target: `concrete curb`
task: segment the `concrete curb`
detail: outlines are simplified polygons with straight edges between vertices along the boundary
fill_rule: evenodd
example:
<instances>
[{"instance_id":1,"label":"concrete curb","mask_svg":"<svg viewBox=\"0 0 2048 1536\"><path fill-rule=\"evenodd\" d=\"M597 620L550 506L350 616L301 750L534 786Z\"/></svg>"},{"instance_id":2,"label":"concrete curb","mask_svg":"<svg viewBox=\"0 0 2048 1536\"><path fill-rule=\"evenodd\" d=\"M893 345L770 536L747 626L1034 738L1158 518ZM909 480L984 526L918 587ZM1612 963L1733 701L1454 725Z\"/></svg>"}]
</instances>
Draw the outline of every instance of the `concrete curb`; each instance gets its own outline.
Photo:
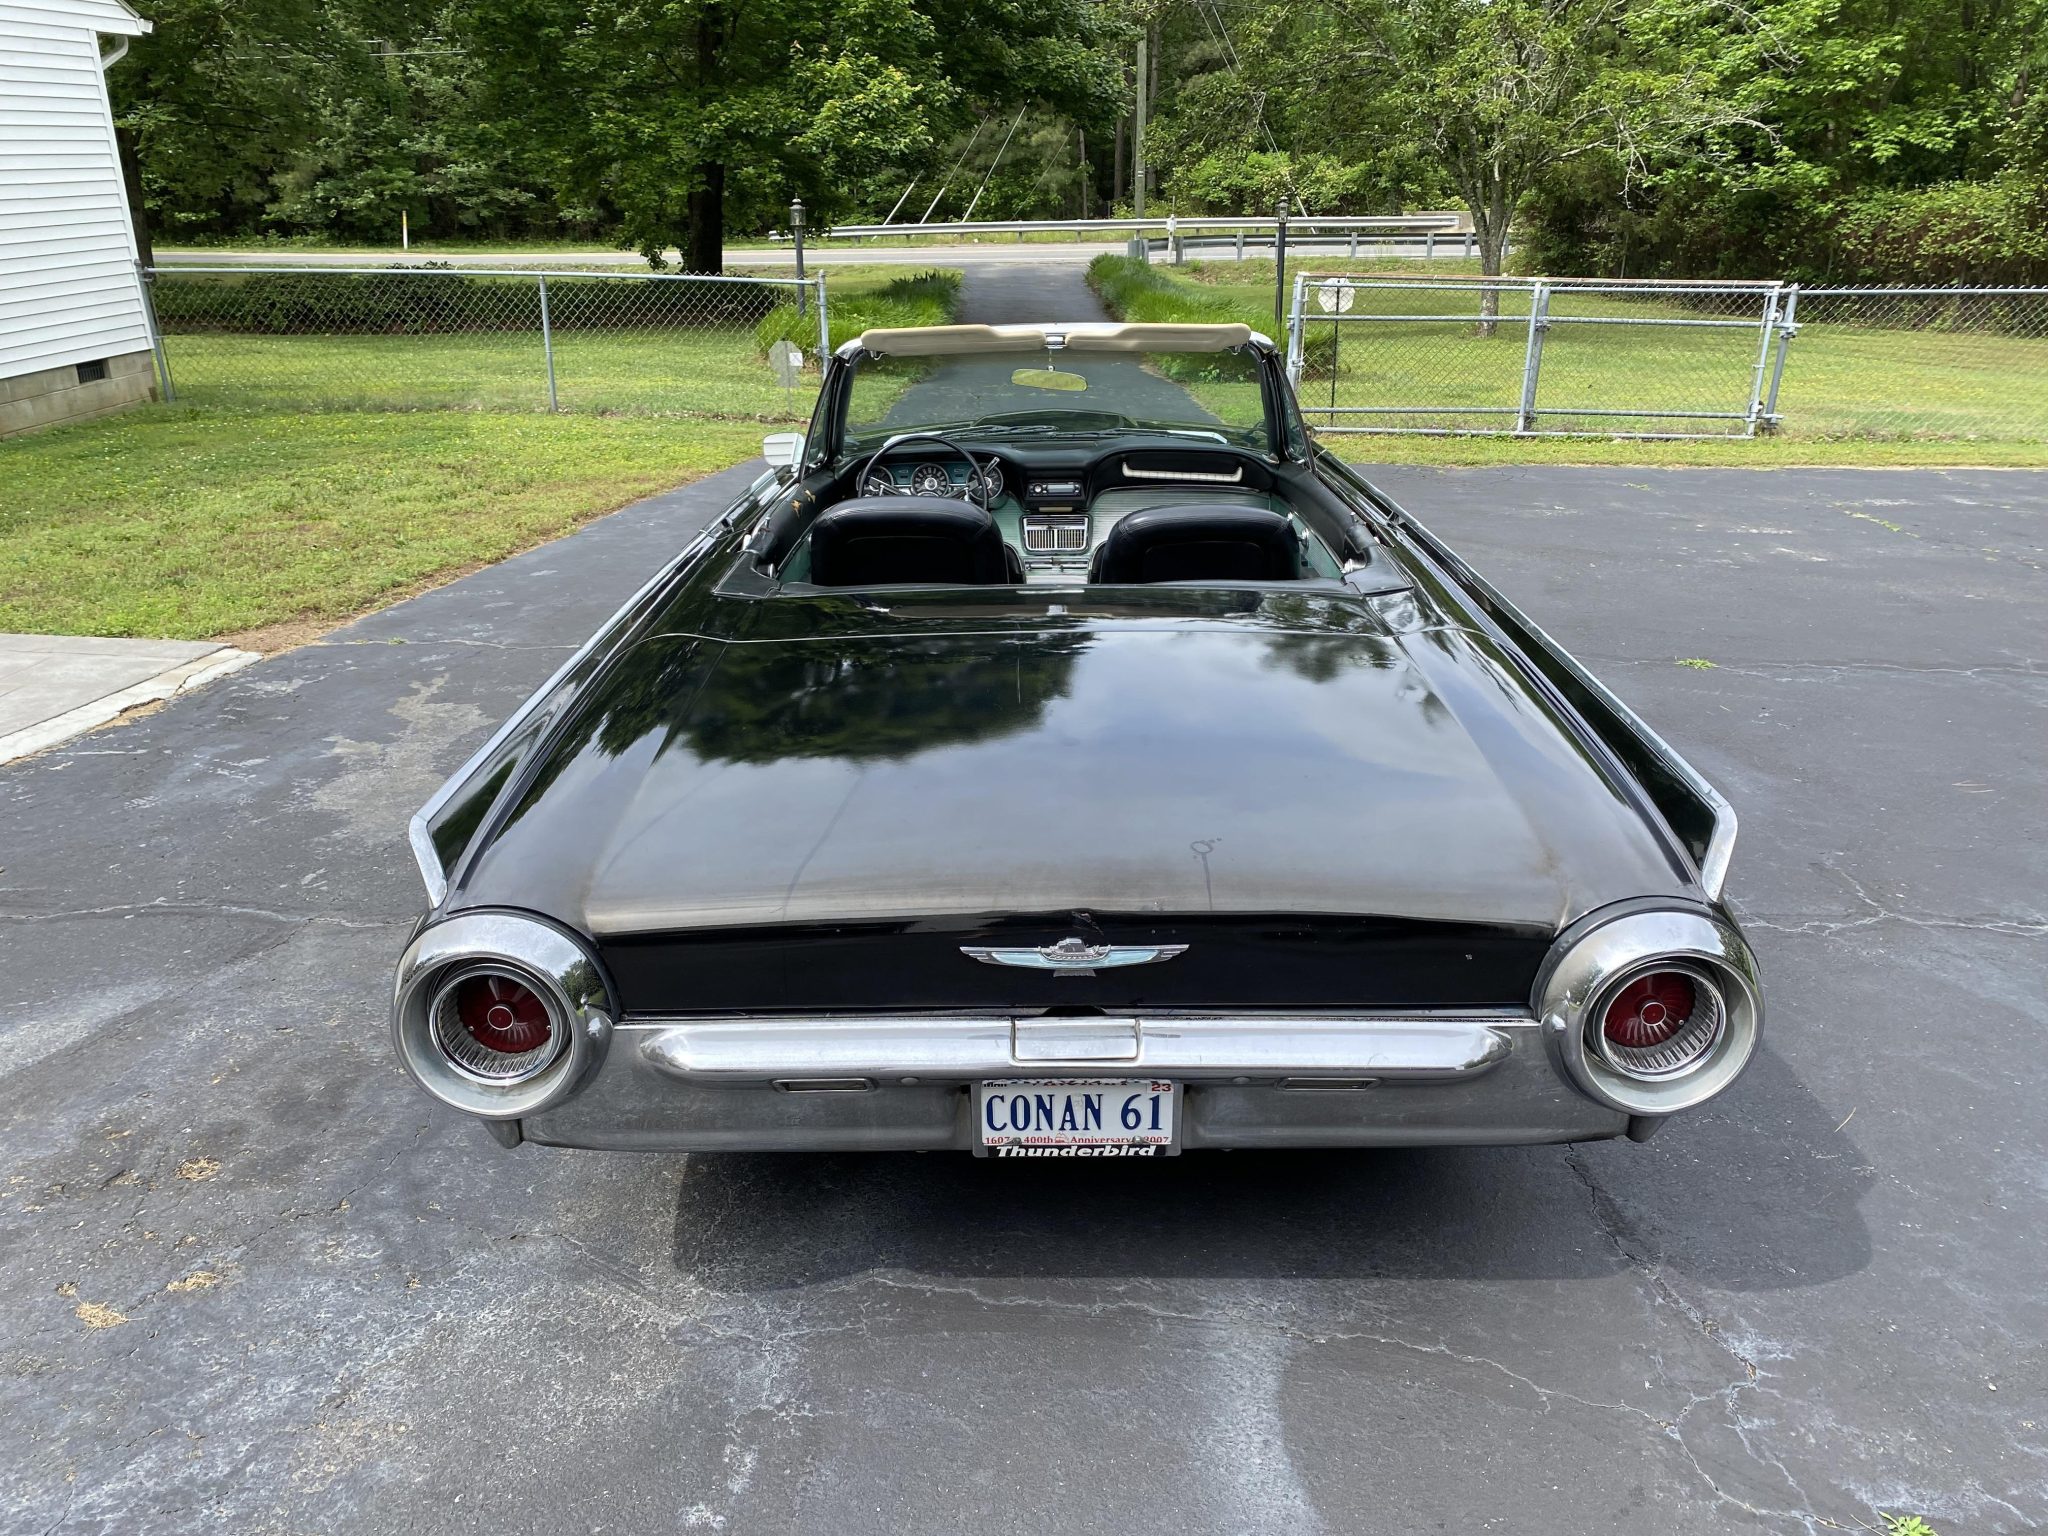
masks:
<instances>
[{"instance_id":1,"label":"concrete curb","mask_svg":"<svg viewBox=\"0 0 2048 1536\"><path fill-rule=\"evenodd\" d=\"M259 653L223 647L24 729L0 737L0 764L5 764L55 747L108 723L138 706L166 701L262 659Z\"/></svg>"}]
</instances>

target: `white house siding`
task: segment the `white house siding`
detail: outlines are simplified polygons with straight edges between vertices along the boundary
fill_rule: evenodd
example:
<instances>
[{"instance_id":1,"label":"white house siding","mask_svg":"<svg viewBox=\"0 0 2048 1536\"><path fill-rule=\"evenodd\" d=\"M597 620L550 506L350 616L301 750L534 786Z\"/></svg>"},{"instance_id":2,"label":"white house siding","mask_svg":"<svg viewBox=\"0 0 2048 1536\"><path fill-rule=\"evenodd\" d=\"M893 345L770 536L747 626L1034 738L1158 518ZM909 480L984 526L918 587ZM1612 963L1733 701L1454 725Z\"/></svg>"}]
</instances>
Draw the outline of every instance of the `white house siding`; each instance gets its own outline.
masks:
<instances>
[{"instance_id":1,"label":"white house siding","mask_svg":"<svg viewBox=\"0 0 2048 1536\"><path fill-rule=\"evenodd\" d=\"M0 381L18 381L7 394L21 394L30 374L76 384L70 365L115 359L149 350L150 340L136 268L136 248L127 206L100 57L101 34L139 35L147 26L114 0L0 0Z\"/></svg>"}]
</instances>

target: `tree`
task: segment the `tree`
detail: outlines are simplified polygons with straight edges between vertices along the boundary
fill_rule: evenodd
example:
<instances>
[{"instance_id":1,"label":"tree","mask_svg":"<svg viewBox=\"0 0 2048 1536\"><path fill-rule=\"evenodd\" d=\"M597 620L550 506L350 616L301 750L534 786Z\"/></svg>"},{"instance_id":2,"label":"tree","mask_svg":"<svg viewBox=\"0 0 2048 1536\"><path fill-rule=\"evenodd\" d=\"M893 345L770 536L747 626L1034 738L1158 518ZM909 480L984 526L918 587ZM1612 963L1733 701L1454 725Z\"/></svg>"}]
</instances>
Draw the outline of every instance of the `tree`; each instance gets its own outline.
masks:
<instances>
[{"instance_id":1,"label":"tree","mask_svg":"<svg viewBox=\"0 0 2048 1536\"><path fill-rule=\"evenodd\" d=\"M851 189L886 167L909 172L933 162L938 146L971 115L999 103L1039 102L1089 127L1109 120L1118 99L1114 62L1099 42L1115 23L1091 0L550 0L466 0L464 30L497 93L499 115L515 119L546 148L564 182L587 201L617 208L624 238L657 262L670 245L680 246L685 270L718 271L728 222L769 225L797 194L823 219L846 208Z\"/></svg>"},{"instance_id":2,"label":"tree","mask_svg":"<svg viewBox=\"0 0 2048 1536\"><path fill-rule=\"evenodd\" d=\"M1700 146L1711 132L1741 123L1766 131L1740 65L1772 44L1738 12L1710 0L1325 0L1303 72L1338 143L1355 143L1359 133L1419 138L1439 160L1471 213L1482 275L1500 275L1519 204L1546 174L1579 157L1605 152L1633 171L1668 162ZM1498 314L1498 289L1483 294L1482 314Z\"/></svg>"}]
</instances>

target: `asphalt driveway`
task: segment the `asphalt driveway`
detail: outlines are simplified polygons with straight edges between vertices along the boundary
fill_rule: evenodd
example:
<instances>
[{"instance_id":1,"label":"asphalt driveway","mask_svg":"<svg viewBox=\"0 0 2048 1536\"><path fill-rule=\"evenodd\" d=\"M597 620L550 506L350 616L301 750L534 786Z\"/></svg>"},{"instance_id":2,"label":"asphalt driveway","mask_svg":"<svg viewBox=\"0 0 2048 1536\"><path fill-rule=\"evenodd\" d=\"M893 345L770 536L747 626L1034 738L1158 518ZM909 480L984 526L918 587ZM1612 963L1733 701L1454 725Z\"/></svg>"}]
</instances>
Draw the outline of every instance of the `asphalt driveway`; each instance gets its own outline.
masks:
<instances>
[{"instance_id":1,"label":"asphalt driveway","mask_svg":"<svg viewBox=\"0 0 2048 1536\"><path fill-rule=\"evenodd\" d=\"M406 1082L385 1047L387 975L419 903L403 820L511 706L752 474L744 469L649 503L236 675L157 714L0 771L0 1530L961 1532L1811 1531L1910 1509L1950 1536L2048 1526L2044 938L2048 472L1390 471L1380 478L1612 683L1732 796L1745 821L1732 887L1770 974L1769 1048L1733 1093L1642 1146L1385 1154L1192 1156L1165 1164L1002 1164L941 1155L664 1157L501 1149Z\"/></svg>"}]
</instances>

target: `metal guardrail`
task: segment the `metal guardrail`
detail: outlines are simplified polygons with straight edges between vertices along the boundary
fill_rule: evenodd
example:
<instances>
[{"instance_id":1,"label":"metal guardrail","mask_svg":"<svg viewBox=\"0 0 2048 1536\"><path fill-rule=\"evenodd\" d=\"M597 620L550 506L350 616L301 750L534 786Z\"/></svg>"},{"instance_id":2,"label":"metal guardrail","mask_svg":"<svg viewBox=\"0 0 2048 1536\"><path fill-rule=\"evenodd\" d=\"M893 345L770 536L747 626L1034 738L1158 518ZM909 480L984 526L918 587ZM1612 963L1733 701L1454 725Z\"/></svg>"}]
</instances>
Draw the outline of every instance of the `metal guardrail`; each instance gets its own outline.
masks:
<instances>
[{"instance_id":1,"label":"metal guardrail","mask_svg":"<svg viewBox=\"0 0 2048 1536\"><path fill-rule=\"evenodd\" d=\"M1144 218L1008 221L966 221L912 224L840 225L826 231L831 238L867 238L881 236L937 236L994 233L1068 232L1113 234L1156 230L1169 234L1194 231L1274 231L1280 222L1276 217L1171 216ZM1455 213L1417 215L1322 217L1293 215L1286 221L1290 229L1418 231L1459 231L1463 220Z\"/></svg>"}]
</instances>

